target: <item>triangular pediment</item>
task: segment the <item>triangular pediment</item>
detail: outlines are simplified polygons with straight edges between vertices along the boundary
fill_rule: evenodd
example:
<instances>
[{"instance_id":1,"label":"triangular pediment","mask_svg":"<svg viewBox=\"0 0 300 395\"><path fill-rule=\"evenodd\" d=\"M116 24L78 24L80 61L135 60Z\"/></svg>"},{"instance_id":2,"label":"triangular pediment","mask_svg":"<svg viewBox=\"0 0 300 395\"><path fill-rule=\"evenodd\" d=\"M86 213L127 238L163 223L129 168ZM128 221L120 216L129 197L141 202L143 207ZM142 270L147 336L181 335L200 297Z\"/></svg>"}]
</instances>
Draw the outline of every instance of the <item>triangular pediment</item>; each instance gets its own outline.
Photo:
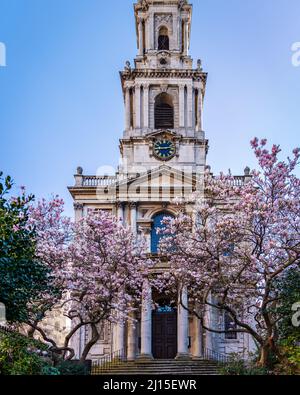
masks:
<instances>
[{"instance_id":1,"label":"triangular pediment","mask_svg":"<svg viewBox=\"0 0 300 395\"><path fill-rule=\"evenodd\" d=\"M159 167L138 176L124 180L118 184L118 195L121 197L129 196L136 199L144 197L151 199L162 199L169 200L173 198L189 195L197 189L197 180L195 175L181 171L175 168L170 167L166 165L163 165Z\"/></svg>"}]
</instances>

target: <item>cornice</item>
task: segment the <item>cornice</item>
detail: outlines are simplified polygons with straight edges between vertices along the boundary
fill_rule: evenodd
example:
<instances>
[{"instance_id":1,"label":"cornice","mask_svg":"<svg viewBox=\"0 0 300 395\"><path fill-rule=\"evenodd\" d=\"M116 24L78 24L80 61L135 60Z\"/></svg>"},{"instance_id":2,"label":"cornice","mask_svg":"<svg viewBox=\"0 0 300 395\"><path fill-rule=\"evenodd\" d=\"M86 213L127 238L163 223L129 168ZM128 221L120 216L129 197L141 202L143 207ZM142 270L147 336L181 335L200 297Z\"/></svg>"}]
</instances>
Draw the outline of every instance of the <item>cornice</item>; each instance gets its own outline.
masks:
<instances>
[{"instance_id":1,"label":"cornice","mask_svg":"<svg viewBox=\"0 0 300 395\"><path fill-rule=\"evenodd\" d=\"M128 70L120 72L120 74L122 81L132 81L138 78L191 78L195 81L201 81L206 87L207 78L209 74L198 70L176 69L165 70L153 69L131 69L133 70Z\"/></svg>"}]
</instances>

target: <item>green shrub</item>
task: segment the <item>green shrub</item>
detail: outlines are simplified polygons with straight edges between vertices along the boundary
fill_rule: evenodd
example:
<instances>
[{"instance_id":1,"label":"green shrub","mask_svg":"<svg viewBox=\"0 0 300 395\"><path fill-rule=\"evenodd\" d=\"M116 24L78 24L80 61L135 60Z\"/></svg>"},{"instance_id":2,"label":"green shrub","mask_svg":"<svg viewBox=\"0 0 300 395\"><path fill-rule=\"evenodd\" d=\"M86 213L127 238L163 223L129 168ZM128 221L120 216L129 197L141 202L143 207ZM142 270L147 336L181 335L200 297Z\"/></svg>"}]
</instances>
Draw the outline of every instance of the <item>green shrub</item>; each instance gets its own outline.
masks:
<instances>
[{"instance_id":1,"label":"green shrub","mask_svg":"<svg viewBox=\"0 0 300 395\"><path fill-rule=\"evenodd\" d=\"M275 372L279 374L292 375L300 375L300 345L299 347L300 334L290 336L286 339L281 341L280 346L280 350L283 356L282 362L275 367Z\"/></svg>"},{"instance_id":2,"label":"green shrub","mask_svg":"<svg viewBox=\"0 0 300 395\"><path fill-rule=\"evenodd\" d=\"M41 371L41 375L46 376L51 376L55 375L56 376L61 374L59 370L56 368L49 365L44 365Z\"/></svg>"},{"instance_id":3,"label":"green shrub","mask_svg":"<svg viewBox=\"0 0 300 395\"><path fill-rule=\"evenodd\" d=\"M219 373L222 375L241 375L245 376L252 375L268 375L269 373L267 369L258 367L255 364L255 362L252 362L248 363L248 364L237 355L233 355L228 363L224 365L220 368Z\"/></svg>"},{"instance_id":4,"label":"green shrub","mask_svg":"<svg viewBox=\"0 0 300 395\"><path fill-rule=\"evenodd\" d=\"M83 375L87 375L89 374L88 369L85 365L76 361L63 361L56 365L56 367L61 375L67 375L65 376L71 375L75 375L79 376Z\"/></svg>"},{"instance_id":5,"label":"green shrub","mask_svg":"<svg viewBox=\"0 0 300 395\"><path fill-rule=\"evenodd\" d=\"M44 350L48 349L45 345L37 341L15 333L10 333L0 332L0 375L40 375L44 366L46 365L45 361L32 350Z\"/></svg>"}]
</instances>

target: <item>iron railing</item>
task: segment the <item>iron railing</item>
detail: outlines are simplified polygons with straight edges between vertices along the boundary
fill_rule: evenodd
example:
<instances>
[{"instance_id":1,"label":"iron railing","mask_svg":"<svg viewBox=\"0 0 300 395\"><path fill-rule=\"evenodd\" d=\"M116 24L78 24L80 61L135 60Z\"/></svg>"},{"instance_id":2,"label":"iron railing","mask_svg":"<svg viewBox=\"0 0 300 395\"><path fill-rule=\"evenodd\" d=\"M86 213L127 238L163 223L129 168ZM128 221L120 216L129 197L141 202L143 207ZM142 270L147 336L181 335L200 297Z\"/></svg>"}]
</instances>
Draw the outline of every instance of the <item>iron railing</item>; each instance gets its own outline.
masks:
<instances>
[{"instance_id":1,"label":"iron railing","mask_svg":"<svg viewBox=\"0 0 300 395\"><path fill-rule=\"evenodd\" d=\"M127 362L127 351L128 350L124 349L106 355L102 357L96 361L93 361L92 366L92 375L98 375L103 373L104 372L111 371L114 367L119 366L126 362Z\"/></svg>"},{"instance_id":2,"label":"iron railing","mask_svg":"<svg viewBox=\"0 0 300 395\"><path fill-rule=\"evenodd\" d=\"M222 354L213 350L208 349L204 349L203 355L203 359L205 360L209 360L218 362L219 363L227 363L230 361L230 357L224 354Z\"/></svg>"}]
</instances>

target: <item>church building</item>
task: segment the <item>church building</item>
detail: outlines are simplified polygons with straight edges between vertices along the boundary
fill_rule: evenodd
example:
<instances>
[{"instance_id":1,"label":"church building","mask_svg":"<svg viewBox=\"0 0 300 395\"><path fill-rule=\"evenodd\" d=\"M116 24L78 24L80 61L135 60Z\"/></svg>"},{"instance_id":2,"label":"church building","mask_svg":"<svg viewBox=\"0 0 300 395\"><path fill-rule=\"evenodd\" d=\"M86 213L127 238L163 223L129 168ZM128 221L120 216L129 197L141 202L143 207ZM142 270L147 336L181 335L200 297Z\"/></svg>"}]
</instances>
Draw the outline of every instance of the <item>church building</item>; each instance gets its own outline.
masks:
<instances>
[{"instance_id":1,"label":"church building","mask_svg":"<svg viewBox=\"0 0 300 395\"><path fill-rule=\"evenodd\" d=\"M143 234L147 241L149 254L156 260L159 240L157 230L161 225L162 218L166 216L176 217L181 209L188 212L191 208L183 203L178 205L174 200L179 197L182 203L194 192L202 193L204 173L209 170L206 161L209 146L203 127L203 108L208 74L202 70L201 60L194 62L189 53L192 24L192 4L187 0L139 0L134 7L138 53L132 65L128 60L120 73L125 109L125 125L120 147L121 162L115 175L85 175L81 166L76 170L75 185L68 188L74 200L75 217L77 221L91 210L105 210L114 214L137 235ZM203 331L199 321L180 306L171 306L167 299L152 292L152 300L157 304L155 310L151 299L144 300L141 310L124 324L112 325L106 323L100 340L90 353L90 359L97 360L102 356L125 350L128 360L145 359L176 359L202 358L206 350L226 355L237 351L244 356L253 346L251 337L244 333L215 334ZM220 330L232 329L232 319L218 312L208 311L206 317L207 325ZM90 337L87 329L83 329L76 341L76 348L78 355ZM246 169L245 175L233 177L237 185L242 184L249 175ZM182 299L188 301L188 289L184 289ZM164 264L158 261L157 266Z\"/></svg>"}]
</instances>

